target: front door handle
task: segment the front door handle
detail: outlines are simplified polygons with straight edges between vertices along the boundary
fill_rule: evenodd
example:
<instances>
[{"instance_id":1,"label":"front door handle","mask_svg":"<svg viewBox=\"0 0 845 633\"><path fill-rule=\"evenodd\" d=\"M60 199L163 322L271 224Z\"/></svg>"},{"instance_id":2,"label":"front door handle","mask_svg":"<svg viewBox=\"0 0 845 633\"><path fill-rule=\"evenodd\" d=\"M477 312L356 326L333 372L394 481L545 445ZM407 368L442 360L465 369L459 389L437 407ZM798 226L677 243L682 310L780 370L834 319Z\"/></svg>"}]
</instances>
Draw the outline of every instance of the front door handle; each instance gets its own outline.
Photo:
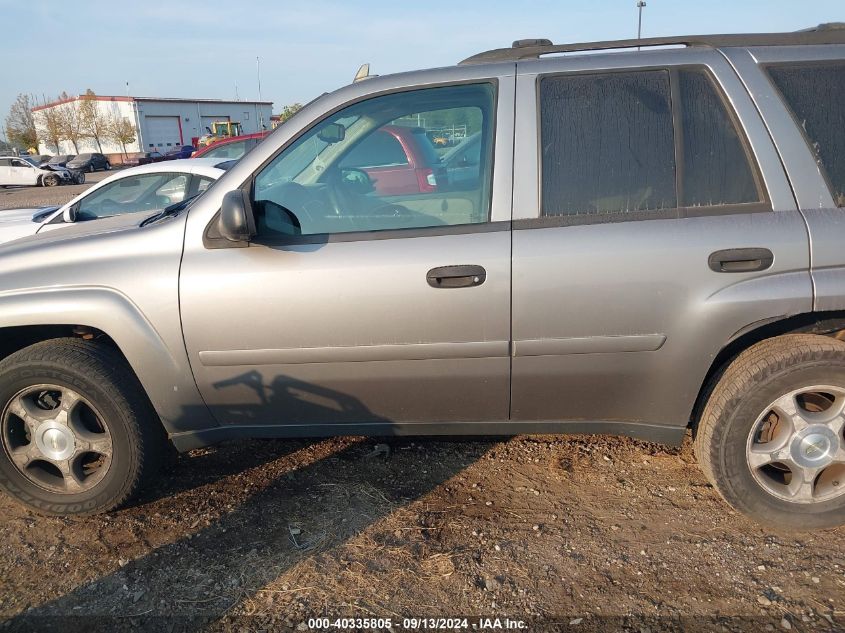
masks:
<instances>
[{"instance_id":1,"label":"front door handle","mask_svg":"<svg viewBox=\"0 0 845 633\"><path fill-rule=\"evenodd\" d=\"M708 259L709 268L715 272L730 273L754 272L765 270L772 266L774 258L773 252L766 248L736 248L717 251L711 254Z\"/></svg>"},{"instance_id":2,"label":"front door handle","mask_svg":"<svg viewBox=\"0 0 845 633\"><path fill-rule=\"evenodd\" d=\"M474 265L455 265L434 268L428 271L426 278L429 285L435 288L457 288L477 286L483 284L486 279L486 271L482 266Z\"/></svg>"}]
</instances>

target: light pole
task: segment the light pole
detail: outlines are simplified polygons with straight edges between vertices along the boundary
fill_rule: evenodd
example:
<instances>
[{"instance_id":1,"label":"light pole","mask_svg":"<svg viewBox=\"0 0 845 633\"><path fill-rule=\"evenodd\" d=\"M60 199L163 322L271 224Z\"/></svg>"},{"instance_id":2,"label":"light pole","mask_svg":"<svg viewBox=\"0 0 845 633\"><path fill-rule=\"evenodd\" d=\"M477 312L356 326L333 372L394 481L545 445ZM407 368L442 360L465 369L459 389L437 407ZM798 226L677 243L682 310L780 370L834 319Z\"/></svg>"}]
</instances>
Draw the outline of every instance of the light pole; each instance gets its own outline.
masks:
<instances>
[{"instance_id":1,"label":"light pole","mask_svg":"<svg viewBox=\"0 0 845 633\"><path fill-rule=\"evenodd\" d=\"M642 15L643 8L646 6L645 0L637 0L636 5L638 9L638 25L637 40L641 39Z\"/></svg>"},{"instance_id":2,"label":"light pole","mask_svg":"<svg viewBox=\"0 0 845 633\"><path fill-rule=\"evenodd\" d=\"M257 68L258 95L258 101L260 102L262 98L261 91L260 61L260 57L256 56ZM263 113L261 109L261 105L259 102L258 106L259 122L259 131L264 129L263 117Z\"/></svg>"}]
</instances>

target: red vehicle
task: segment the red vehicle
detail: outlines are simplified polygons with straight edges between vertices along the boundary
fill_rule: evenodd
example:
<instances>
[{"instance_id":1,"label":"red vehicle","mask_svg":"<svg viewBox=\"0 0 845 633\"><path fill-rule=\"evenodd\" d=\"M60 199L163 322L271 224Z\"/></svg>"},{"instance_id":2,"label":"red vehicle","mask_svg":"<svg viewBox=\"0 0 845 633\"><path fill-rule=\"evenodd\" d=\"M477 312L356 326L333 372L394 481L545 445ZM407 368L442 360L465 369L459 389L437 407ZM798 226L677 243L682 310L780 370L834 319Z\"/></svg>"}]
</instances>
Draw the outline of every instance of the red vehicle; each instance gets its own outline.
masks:
<instances>
[{"instance_id":1,"label":"red vehicle","mask_svg":"<svg viewBox=\"0 0 845 633\"><path fill-rule=\"evenodd\" d=\"M240 158L249 151L269 134L269 131L261 132L222 139L198 150L190 157L195 158L221 158L235 160Z\"/></svg>"},{"instance_id":2,"label":"red vehicle","mask_svg":"<svg viewBox=\"0 0 845 633\"><path fill-rule=\"evenodd\" d=\"M447 173L431 141L423 128L392 125L387 125L380 128L365 138L348 153L339 164L339 168L356 168L366 172L378 193L384 195L403 195L417 193L433 193L447 184Z\"/></svg>"}]
</instances>

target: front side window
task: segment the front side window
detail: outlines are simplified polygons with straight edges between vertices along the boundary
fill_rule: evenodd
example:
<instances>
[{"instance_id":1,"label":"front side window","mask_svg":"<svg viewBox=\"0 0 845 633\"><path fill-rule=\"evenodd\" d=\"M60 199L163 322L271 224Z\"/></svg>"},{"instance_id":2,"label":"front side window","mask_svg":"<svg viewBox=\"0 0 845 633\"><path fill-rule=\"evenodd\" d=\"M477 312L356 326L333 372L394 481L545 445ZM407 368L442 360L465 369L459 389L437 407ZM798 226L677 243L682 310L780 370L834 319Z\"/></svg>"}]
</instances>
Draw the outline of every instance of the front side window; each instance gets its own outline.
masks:
<instances>
[{"instance_id":1,"label":"front side window","mask_svg":"<svg viewBox=\"0 0 845 633\"><path fill-rule=\"evenodd\" d=\"M180 202L185 198L189 175L177 173L159 173L125 177L103 186L81 200L78 204L76 214L77 220L89 220L127 213L159 211L172 204Z\"/></svg>"},{"instance_id":2,"label":"front side window","mask_svg":"<svg viewBox=\"0 0 845 633\"><path fill-rule=\"evenodd\" d=\"M759 203L763 199L743 143L710 76L703 70L650 70L633 72L545 77L540 84L542 161L542 215L598 215L621 214L632 218L665 213L677 213L676 208L713 207Z\"/></svg>"},{"instance_id":3,"label":"front side window","mask_svg":"<svg viewBox=\"0 0 845 633\"><path fill-rule=\"evenodd\" d=\"M349 106L321 121L284 150L256 176L253 189L254 207L259 238L458 225L486 222L489 218L493 131L493 85L480 84L424 89L376 97ZM453 182L449 169L441 159L449 147L438 148L431 139L431 130L445 130L457 137L480 136L482 158L475 177Z\"/></svg>"},{"instance_id":4,"label":"front side window","mask_svg":"<svg viewBox=\"0 0 845 633\"><path fill-rule=\"evenodd\" d=\"M783 97L811 148L822 172L826 177L836 204L841 207L845 206L845 61L809 64L793 64L768 67L769 76Z\"/></svg>"}]
</instances>

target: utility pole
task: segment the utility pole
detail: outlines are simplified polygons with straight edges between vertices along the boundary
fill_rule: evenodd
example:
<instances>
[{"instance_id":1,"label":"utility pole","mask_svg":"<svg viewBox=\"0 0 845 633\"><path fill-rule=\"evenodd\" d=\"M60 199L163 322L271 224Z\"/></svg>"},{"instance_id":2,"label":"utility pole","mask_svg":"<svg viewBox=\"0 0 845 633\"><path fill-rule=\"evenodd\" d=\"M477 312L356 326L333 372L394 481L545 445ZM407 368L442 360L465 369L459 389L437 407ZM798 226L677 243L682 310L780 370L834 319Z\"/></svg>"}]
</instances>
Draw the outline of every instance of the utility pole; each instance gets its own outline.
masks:
<instances>
[{"instance_id":1,"label":"utility pole","mask_svg":"<svg viewBox=\"0 0 845 633\"><path fill-rule=\"evenodd\" d=\"M261 91L260 66L260 57L256 56L257 68L258 94L258 101L261 102L262 98ZM258 104L259 122L259 129L262 130L264 129L263 112L261 108L261 103Z\"/></svg>"},{"instance_id":2,"label":"utility pole","mask_svg":"<svg viewBox=\"0 0 845 633\"><path fill-rule=\"evenodd\" d=\"M639 40L641 39L642 21L642 15L643 9L646 5L645 0L637 0L636 5L638 9L638 22L637 39ZM640 50L640 47L637 48Z\"/></svg>"}]
</instances>

